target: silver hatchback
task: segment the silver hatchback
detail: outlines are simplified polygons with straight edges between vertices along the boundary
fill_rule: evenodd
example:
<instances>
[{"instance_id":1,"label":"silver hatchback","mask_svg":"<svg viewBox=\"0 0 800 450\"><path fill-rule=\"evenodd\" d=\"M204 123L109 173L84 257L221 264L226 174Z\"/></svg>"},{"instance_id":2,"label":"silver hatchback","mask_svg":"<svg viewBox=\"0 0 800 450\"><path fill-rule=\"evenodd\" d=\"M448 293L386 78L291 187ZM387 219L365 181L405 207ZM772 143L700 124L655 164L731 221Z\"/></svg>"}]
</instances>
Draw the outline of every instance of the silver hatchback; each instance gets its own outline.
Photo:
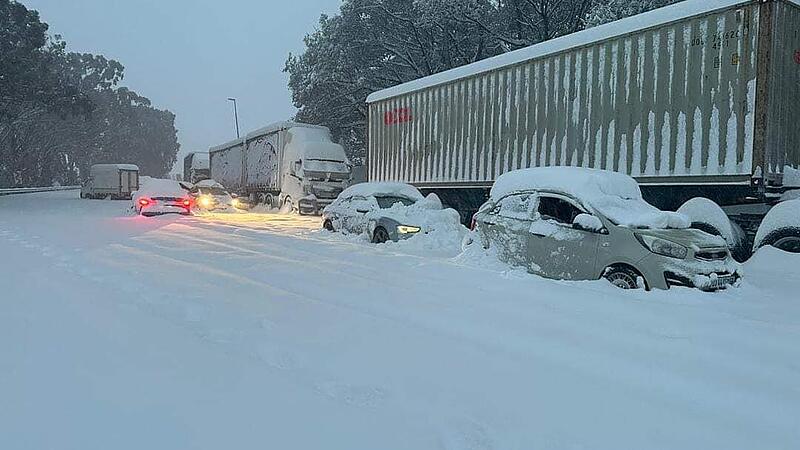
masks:
<instances>
[{"instance_id":1,"label":"silver hatchback","mask_svg":"<svg viewBox=\"0 0 800 450\"><path fill-rule=\"evenodd\" d=\"M592 204L592 194L583 199L571 189L540 188L503 193L484 204L473 218L473 228L477 231L480 242L485 248L493 247L501 260L547 278L570 280L596 280L604 277L616 286L627 289L640 288L668 289L672 285L690 286L706 290L715 290L729 286L739 278L738 265L732 258L724 239L701 231L681 226L677 228L637 226L612 219L619 211L609 209L610 215ZM627 205L623 214L674 215L656 209L639 198L620 199L616 207Z\"/></svg>"}]
</instances>

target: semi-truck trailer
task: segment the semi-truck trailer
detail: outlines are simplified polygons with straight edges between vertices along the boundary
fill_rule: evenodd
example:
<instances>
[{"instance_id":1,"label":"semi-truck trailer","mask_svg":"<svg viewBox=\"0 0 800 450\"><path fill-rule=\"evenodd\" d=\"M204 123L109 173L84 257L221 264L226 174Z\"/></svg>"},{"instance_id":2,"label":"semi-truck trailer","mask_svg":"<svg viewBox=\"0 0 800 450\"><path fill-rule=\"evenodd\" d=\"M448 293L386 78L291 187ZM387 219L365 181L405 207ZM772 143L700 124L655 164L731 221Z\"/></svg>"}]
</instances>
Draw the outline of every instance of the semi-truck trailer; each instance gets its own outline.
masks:
<instances>
[{"instance_id":1,"label":"semi-truck trailer","mask_svg":"<svg viewBox=\"0 0 800 450\"><path fill-rule=\"evenodd\" d=\"M620 171L637 179L647 200L660 208L676 210L693 197L712 199L712 211L684 208L696 225L726 235L712 218L729 217L731 228L742 228L752 240L765 215L787 190L800 184L796 170L800 164L800 0L691 0L545 42L379 91L368 96L368 160L370 181L405 181L427 192L435 192L467 220L485 199L494 180L505 171L528 167L569 165ZM782 248L800 252L800 216L787 225Z\"/></svg>"},{"instance_id":2,"label":"semi-truck trailer","mask_svg":"<svg viewBox=\"0 0 800 450\"><path fill-rule=\"evenodd\" d=\"M183 180L190 183L195 183L210 178L210 167L209 154L206 152L193 152L184 157Z\"/></svg>"},{"instance_id":3,"label":"semi-truck trailer","mask_svg":"<svg viewBox=\"0 0 800 450\"><path fill-rule=\"evenodd\" d=\"M323 208L332 202L350 184L352 168L342 146L333 142L329 131L326 127L293 122L278 122L250 133L244 137L209 149L211 177L232 192L249 197L251 203L261 203L271 207L280 207L306 214L319 214Z\"/></svg>"}]
</instances>

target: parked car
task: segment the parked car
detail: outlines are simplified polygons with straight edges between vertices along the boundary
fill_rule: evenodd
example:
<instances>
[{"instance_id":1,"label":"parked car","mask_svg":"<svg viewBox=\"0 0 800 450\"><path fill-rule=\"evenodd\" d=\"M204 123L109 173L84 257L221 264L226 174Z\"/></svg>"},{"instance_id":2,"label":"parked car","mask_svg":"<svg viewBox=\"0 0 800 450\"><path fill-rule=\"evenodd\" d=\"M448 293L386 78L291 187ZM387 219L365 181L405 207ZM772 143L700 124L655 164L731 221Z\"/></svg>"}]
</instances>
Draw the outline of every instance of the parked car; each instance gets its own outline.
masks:
<instances>
[{"instance_id":1,"label":"parked car","mask_svg":"<svg viewBox=\"0 0 800 450\"><path fill-rule=\"evenodd\" d=\"M158 179L146 177L142 177L142 188L134 193L132 197L134 211L139 214L147 217L172 213L186 215L191 214L191 208L193 203L186 187L179 182L167 179Z\"/></svg>"},{"instance_id":2,"label":"parked car","mask_svg":"<svg viewBox=\"0 0 800 450\"><path fill-rule=\"evenodd\" d=\"M674 285L690 286L706 290L715 290L735 284L740 275L724 239L690 227L690 221L682 214L662 211L644 201L636 181L618 172L572 167L549 167L517 170L500 176L491 189L490 198L473 217L473 229L477 230L478 238L485 248L494 247L502 260L548 278L571 280L588 280L606 278L614 285L625 289L644 288L666 289Z\"/></svg>"},{"instance_id":3,"label":"parked car","mask_svg":"<svg viewBox=\"0 0 800 450\"><path fill-rule=\"evenodd\" d=\"M130 164L96 164L91 166L89 175L84 181L81 187L80 198L100 199L98 198L125 199L131 199L131 193L139 189L139 170L138 166Z\"/></svg>"},{"instance_id":4,"label":"parked car","mask_svg":"<svg viewBox=\"0 0 800 450\"><path fill-rule=\"evenodd\" d=\"M230 194L222 185L211 179L207 179L198 182L191 187L188 192L193 199L193 209L201 211L205 211L222 212L226 211L231 212L241 209L245 209L246 205L237 198Z\"/></svg>"},{"instance_id":5,"label":"parked car","mask_svg":"<svg viewBox=\"0 0 800 450\"><path fill-rule=\"evenodd\" d=\"M429 233L440 227L459 226L459 217L456 211L442 206L441 202L434 193L425 198L415 187L402 183L363 183L346 188L334 202L326 207L323 212L323 228L332 231L339 231L350 234L366 234L373 243L381 243L409 238L419 233Z\"/></svg>"}]
</instances>

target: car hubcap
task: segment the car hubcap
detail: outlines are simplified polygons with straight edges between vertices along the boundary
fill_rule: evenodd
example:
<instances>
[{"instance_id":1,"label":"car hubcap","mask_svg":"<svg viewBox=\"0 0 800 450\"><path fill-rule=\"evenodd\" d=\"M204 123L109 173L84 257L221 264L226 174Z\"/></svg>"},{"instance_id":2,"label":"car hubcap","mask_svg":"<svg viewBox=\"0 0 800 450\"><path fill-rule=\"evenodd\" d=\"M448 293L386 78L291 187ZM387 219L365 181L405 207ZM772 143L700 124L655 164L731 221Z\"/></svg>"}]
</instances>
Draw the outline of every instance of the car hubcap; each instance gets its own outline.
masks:
<instances>
[{"instance_id":1,"label":"car hubcap","mask_svg":"<svg viewBox=\"0 0 800 450\"><path fill-rule=\"evenodd\" d=\"M784 251L794 253L800 253L800 237L790 236L779 239L773 245L777 248Z\"/></svg>"},{"instance_id":2,"label":"car hubcap","mask_svg":"<svg viewBox=\"0 0 800 450\"><path fill-rule=\"evenodd\" d=\"M634 289L636 286L635 281L629 275L622 273L614 273L608 276L608 280L615 286L624 289Z\"/></svg>"}]
</instances>

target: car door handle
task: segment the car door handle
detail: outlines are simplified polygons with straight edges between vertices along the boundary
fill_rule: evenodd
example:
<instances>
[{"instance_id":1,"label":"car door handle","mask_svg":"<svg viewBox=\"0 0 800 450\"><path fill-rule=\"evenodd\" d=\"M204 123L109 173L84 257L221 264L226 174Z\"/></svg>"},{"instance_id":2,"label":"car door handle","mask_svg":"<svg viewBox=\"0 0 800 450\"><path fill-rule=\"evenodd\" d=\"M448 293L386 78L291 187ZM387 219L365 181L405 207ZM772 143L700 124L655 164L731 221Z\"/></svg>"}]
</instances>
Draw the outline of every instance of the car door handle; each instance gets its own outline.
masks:
<instances>
[{"instance_id":1,"label":"car door handle","mask_svg":"<svg viewBox=\"0 0 800 450\"><path fill-rule=\"evenodd\" d=\"M369 212L368 210L357 209L356 211L359 213L365 214Z\"/></svg>"},{"instance_id":2,"label":"car door handle","mask_svg":"<svg viewBox=\"0 0 800 450\"><path fill-rule=\"evenodd\" d=\"M533 232L529 233L534 236L540 237L543 238L548 237L544 234L538 233Z\"/></svg>"},{"instance_id":3,"label":"car door handle","mask_svg":"<svg viewBox=\"0 0 800 450\"><path fill-rule=\"evenodd\" d=\"M484 221L484 224L492 226L496 225L496 222L494 222Z\"/></svg>"}]
</instances>

